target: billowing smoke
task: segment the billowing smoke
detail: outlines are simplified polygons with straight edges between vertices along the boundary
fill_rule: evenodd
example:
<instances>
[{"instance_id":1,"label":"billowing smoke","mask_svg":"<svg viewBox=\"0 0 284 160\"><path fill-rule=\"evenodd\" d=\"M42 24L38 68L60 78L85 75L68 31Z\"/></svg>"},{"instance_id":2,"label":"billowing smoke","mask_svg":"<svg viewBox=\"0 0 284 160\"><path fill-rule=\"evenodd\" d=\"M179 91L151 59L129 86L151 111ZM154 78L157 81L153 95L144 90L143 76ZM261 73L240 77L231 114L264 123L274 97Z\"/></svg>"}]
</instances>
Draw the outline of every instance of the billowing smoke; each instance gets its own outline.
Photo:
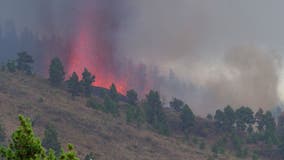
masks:
<instances>
[{"instance_id":1,"label":"billowing smoke","mask_svg":"<svg viewBox=\"0 0 284 160\"><path fill-rule=\"evenodd\" d=\"M281 61L276 52L271 51L270 47L277 48L283 42L283 38L278 34L284 27L280 20L273 18L279 14L272 12L264 12L262 8L272 4L267 2L254 0L249 2L242 0L240 2L219 0L214 1L177 0L179 1L165 0L84 0L80 1L76 0L29 0L25 1L17 0L1 0L0 5L0 20L1 24L0 31L0 59L7 59L15 56L16 52L25 50L33 54L36 60L37 71L45 75L51 58L59 56L64 62L69 75L74 71L81 72L86 67L97 76L95 85L107 87L112 83L116 84L119 90L123 93L128 89L136 89L139 93L144 94L151 88L159 90L165 99L169 100L173 96L183 99L192 107L194 111L200 114L211 112L228 104L235 106L245 105L266 108L275 106L280 100L278 93L279 88ZM281 10L282 5L275 3L273 11Z\"/></svg>"}]
</instances>

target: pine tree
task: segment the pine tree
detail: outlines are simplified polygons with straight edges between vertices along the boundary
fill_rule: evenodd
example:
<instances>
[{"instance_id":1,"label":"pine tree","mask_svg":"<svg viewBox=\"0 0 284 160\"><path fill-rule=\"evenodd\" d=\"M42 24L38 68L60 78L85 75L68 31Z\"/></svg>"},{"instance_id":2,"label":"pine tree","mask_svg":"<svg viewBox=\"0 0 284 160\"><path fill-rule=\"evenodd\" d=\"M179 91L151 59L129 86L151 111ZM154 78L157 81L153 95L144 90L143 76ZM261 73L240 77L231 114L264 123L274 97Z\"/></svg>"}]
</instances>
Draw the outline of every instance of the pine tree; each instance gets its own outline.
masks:
<instances>
[{"instance_id":1,"label":"pine tree","mask_svg":"<svg viewBox=\"0 0 284 160\"><path fill-rule=\"evenodd\" d=\"M195 122L195 116L192 111L187 104L182 108L181 116L180 117L182 121L182 124L181 125L184 133L187 135L189 134L191 128L194 126Z\"/></svg>"},{"instance_id":2,"label":"pine tree","mask_svg":"<svg viewBox=\"0 0 284 160\"><path fill-rule=\"evenodd\" d=\"M82 85L85 96L89 97L91 95L92 85L94 81L95 83L95 76L93 76L85 67L83 74L82 72L82 76L81 85Z\"/></svg>"},{"instance_id":3,"label":"pine tree","mask_svg":"<svg viewBox=\"0 0 284 160\"><path fill-rule=\"evenodd\" d=\"M81 90L81 84L80 84L78 75L74 72L73 72L72 76L70 78L67 82L68 91L72 94L72 97L78 96Z\"/></svg>"},{"instance_id":4,"label":"pine tree","mask_svg":"<svg viewBox=\"0 0 284 160\"><path fill-rule=\"evenodd\" d=\"M146 101L145 105L146 115L147 122L153 126L159 133L165 135L169 135L169 130L167 121L166 116L163 110L162 105L162 104L159 93L156 91L151 90L147 96L146 94Z\"/></svg>"},{"instance_id":5,"label":"pine tree","mask_svg":"<svg viewBox=\"0 0 284 160\"><path fill-rule=\"evenodd\" d=\"M12 160L79 160L73 146L69 144L67 152L63 151L62 152L58 159L57 159L53 150L51 148L48 153L46 155L46 151L42 145L40 140L39 138L35 136L30 119L26 118L21 115L19 117L20 125L17 129L12 135L12 138L8 147L3 147L5 146L0 147L0 155L1 159Z\"/></svg>"},{"instance_id":6,"label":"pine tree","mask_svg":"<svg viewBox=\"0 0 284 160\"><path fill-rule=\"evenodd\" d=\"M110 98L115 101L119 100L118 99L118 94L115 84L112 84L110 87Z\"/></svg>"},{"instance_id":7,"label":"pine tree","mask_svg":"<svg viewBox=\"0 0 284 160\"><path fill-rule=\"evenodd\" d=\"M11 142L7 148L3 147L0 149L0 153L3 158L10 160L29 160L36 159L34 160L40 159L44 159L45 157L45 149L42 147L40 139L36 137L33 131L31 123L29 119L24 117L20 115L19 117L20 123L20 125L16 131L12 134L12 138Z\"/></svg>"},{"instance_id":8,"label":"pine tree","mask_svg":"<svg viewBox=\"0 0 284 160\"><path fill-rule=\"evenodd\" d=\"M61 85L65 78L64 66L63 65L60 59L58 58L54 58L54 60L53 58L49 67L49 80L51 84L51 85L55 86L59 86Z\"/></svg>"},{"instance_id":9,"label":"pine tree","mask_svg":"<svg viewBox=\"0 0 284 160\"><path fill-rule=\"evenodd\" d=\"M131 105L137 105L138 97L138 95L136 91L132 89L132 90L127 91L127 95L128 101Z\"/></svg>"},{"instance_id":10,"label":"pine tree","mask_svg":"<svg viewBox=\"0 0 284 160\"><path fill-rule=\"evenodd\" d=\"M31 57L28 53L27 55L27 52L20 52L19 54L18 52L18 57L16 61L17 63L17 68L18 70L23 72L27 74L32 74L32 68L31 64L35 62L34 61L32 57L32 55Z\"/></svg>"}]
</instances>

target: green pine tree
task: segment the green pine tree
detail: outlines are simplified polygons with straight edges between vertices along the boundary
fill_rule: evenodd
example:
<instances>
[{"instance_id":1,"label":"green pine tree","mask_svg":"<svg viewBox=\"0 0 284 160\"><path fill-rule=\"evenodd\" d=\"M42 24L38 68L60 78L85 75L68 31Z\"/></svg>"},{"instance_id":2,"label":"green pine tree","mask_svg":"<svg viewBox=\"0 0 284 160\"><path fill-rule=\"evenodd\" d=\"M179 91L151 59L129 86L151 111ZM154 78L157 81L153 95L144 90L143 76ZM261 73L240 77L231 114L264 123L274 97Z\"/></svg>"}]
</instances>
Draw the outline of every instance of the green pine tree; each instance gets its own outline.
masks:
<instances>
[{"instance_id":1,"label":"green pine tree","mask_svg":"<svg viewBox=\"0 0 284 160\"><path fill-rule=\"evenodd\" d=\"M91 94L92 89L92 85L95 81L95 76L93 76L85 67L83 74L82 72L82 77L81 84L83 88L83 93L84 91L85 96L89 97Z\"/></svg>"},{"instance_id":2,"label":"green pine tree","mask_svg":"<svg viewBox=\"0 0 284 160\"><path fill-rule=\"evenodd\" d=\"M78 75L74 72L73 72L72 76L70 78L67 82L68 91L72 94L72 97L78 96L81 90L81 84L80 84Z\"/></svg>"},{"instance_id":3,"label":"green pine tree","mask_svg":"<svg viewBox=\"0 0 284 160\"><path fill-rule=\"evenodd\" d=\"M34 62L34 61L31 55L27 54L27 52L20 52L19 54L18 52L18 57L16 61L17 63L17 68L18 70L23 72L27 74L32 74L32 66L31 66Z\"/></svg>"},{"instance_id":4,"label":"green pine tree","mask_svg":"<svg viewBox=\"0 0 284 160\"><path fill-rule=\"evenodd\" d=\"M54 60L53 58L49 67L49 80L51 84L51 85L55 86L59 86L61 85L65 78L64 66L63 65L60 59L58 58L54 58Z\"/></svg>"}]
</instances>

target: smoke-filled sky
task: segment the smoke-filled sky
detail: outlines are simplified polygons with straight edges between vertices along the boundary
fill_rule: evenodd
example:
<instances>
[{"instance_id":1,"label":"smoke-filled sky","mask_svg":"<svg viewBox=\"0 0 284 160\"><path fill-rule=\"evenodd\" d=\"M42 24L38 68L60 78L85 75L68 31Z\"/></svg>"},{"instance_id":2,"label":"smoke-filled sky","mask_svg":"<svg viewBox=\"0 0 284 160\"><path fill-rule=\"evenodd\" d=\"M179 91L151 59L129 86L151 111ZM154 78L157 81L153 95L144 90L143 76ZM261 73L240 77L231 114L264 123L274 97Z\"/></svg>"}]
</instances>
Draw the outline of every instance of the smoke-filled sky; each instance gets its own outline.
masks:
<instances>
[{"instance_id":1,"label":"smoke-filled sky","mask_svg":"<svg viewBox=\"0 0 284 160\"><path fill-rule=\"evenodd\" d=\"M4 31L6 21L10 20L14 22L19 32L26 27L42 35L56 34L69 39L78 30L77 23L88 20L96 32L90 34L100 32L104 36L99 38L111 45L111 49L114 54L115 58L124 57L131 59L138 64L143 63L152 68L159 70L155 78L162 81L158 89L167 97L176 96L184 100L199 114L211 112L228 104L235 106L248 105L256 108L260 107L268 109L280 103L284 98L284 81L281 63L284 50L284 31L283 11L284 1L278 0L214 0L100 0L0 0L0 22Z\"/></svg>"}]
</instances>

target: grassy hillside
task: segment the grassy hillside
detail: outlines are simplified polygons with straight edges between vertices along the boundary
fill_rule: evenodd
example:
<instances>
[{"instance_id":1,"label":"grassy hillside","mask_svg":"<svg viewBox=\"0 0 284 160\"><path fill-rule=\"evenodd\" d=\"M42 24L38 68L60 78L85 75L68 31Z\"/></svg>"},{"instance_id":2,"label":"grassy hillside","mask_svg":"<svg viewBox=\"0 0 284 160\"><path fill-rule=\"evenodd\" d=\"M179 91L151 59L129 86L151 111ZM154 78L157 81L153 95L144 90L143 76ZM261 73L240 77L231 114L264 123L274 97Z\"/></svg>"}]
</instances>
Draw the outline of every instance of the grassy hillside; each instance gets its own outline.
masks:
<instances>
[{"instance_id":1,"label":"grassy hillside","mask_svg":"<svg viewBox=\"0 0 284 160\"><path fill-rule=\"evenodd\" d=\"M205 141L206 147L202 150L190 140L188 142L181 136L162 136L151 131L146 126L138 128L134 125L127 124L125 118L125 105L121 101L119 106L120 112L120 116L115 118L111 115L86 107L87 98L78 97L73 101L70 94L63 90L51 87L46 80L33 76L27 76L20 73L13 74L0 71L0 120L3 124L6 130L8 137L18 124L17 115L20 114L31 117L36 133L43 138L44 127L50 123L55 126L58 132L60 141L64 147L68 143L74 144L79 155L82 159L88 153L93 151L99 160L110 160L114 159L119 160L171 160L175 159L180 160L206 160L212 155L211 148L208 144L210 140ZM217 159L231 160L238 159L226 154ZM97 97L98 101L101 100Z\"/></svg>"}]
</instances>

